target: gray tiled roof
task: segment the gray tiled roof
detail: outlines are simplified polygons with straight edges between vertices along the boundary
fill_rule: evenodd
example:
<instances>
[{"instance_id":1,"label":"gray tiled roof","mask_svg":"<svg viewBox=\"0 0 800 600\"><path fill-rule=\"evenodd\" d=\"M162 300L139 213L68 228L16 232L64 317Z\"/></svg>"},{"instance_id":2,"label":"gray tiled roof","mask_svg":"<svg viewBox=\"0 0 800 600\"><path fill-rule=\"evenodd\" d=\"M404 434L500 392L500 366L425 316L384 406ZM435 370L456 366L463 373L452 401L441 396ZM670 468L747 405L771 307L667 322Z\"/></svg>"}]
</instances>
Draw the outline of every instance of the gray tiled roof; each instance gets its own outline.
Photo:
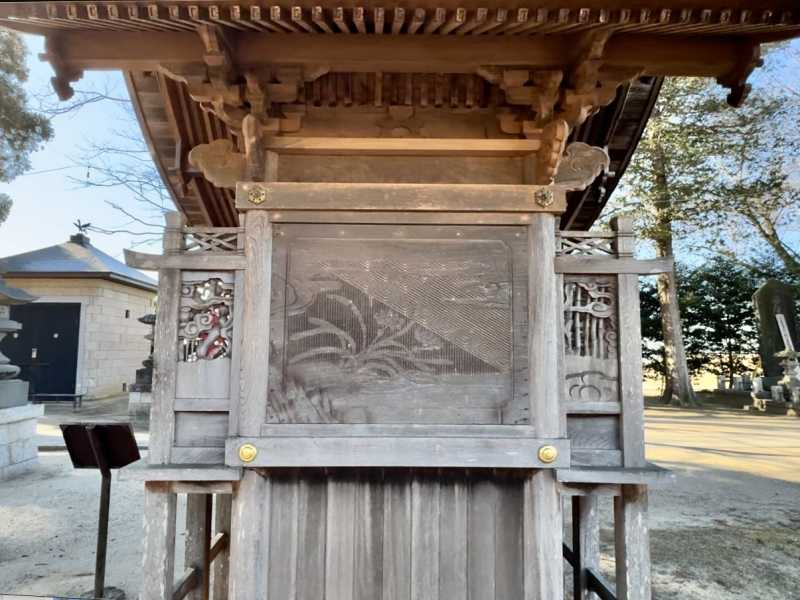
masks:
<instances>
[{"instance_id":1,"label":"gray tiled roof","mask_svg":"<svg viewBox=\"0 0 800 600\"><path fill-rule=\"evenodd\" d=\"M139 271L130 267L97 249L89 243L89 238L82 234L72 235L69 242L0 259L0 274L10 277L62 277L77 278L82 277L107 279L128 285L153 290L157 289L157 282Z\"/></svg>"}]
</instances>

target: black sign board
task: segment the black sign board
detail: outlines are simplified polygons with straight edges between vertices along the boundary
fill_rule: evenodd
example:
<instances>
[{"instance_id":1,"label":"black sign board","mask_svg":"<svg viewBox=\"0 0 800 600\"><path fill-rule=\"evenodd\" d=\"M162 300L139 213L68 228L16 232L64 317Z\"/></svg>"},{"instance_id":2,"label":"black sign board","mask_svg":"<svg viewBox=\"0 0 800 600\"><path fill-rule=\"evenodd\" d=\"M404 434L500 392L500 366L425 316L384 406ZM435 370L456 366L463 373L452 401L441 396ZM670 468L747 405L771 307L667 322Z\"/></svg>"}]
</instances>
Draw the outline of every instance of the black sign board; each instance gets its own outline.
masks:
<instances>
[{"instance_id":1,"label":"black sign board","mask_svg":"<svg viewBox=\"0 0 800 600\"><path fill-rule=\"evenodd\" d=\"M129 423L76 423L61 425L62 433L74 468L93 468L102 470L103 466L109 469L118 469L139 460L140 456L132 427ZM93 439L99 442L100 453L105 461L105 465L99 464L93 449Z\"/></svg>"}]
</instances>

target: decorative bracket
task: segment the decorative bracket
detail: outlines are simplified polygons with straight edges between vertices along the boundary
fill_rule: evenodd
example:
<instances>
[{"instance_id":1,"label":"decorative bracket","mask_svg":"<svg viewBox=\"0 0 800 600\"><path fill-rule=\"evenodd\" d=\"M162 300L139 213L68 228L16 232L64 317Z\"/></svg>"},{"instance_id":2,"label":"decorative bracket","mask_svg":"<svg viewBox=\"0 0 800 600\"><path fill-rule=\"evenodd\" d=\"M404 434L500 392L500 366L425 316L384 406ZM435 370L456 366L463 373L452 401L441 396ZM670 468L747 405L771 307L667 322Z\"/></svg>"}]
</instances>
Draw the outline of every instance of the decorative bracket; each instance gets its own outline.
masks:
<instances>
[{"instance_id":1,"label":"decorative bracket","mask_svg":"<svg viewBox=\"0 0 800 600\"><path fill-rule=\"evenodd\" d=\"M609 156L605 149L594 147L582 142L572 142L566 149L556 172L554 182L564 187L567 191L582 190L589 186L600 174L608 170L610 162Z\"/></svg>"}]
</instances>

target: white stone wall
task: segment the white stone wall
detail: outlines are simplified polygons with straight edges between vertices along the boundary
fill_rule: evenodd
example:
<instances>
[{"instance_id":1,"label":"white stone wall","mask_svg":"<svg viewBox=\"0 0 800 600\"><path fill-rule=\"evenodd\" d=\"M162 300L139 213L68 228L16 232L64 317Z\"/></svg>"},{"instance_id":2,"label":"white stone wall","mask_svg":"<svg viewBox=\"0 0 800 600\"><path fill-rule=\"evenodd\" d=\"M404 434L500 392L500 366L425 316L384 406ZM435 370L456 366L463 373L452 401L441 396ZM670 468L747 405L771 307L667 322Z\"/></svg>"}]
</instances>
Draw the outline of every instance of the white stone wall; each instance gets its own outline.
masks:
<instances>
[{"instance_id":1,"label":"white stone wall","mask_svg":"<svg viewBox=\"0 0 800 600\"><path fill-rule=\"evenodd\" d=\"M38 452L36 434L37 418L43 414L45 408L41 405L26 405L12 408L0 409L0 481L13 477L33 468L38 463Z\"/></svg>"},{"instance_id":2,"label":"white stone wall","mask_svg":"<svg viewBox=\"0 0 800 600\"><path fill-rule=\"evenodd\" d=\"M20 288L38 297L40 302L81 302L81 316L76 385L77 391L86 394L86 398L100 398L123 393L123 383L130 385L134 380L136 371L149 353L149 342L142 337L148 333L149 327L138 322L139 317L154 310L155 293L101 279L25 279L5 278L8 285ZM124 316L129 310L129 318Z\"/></svg>"}]
</instances>

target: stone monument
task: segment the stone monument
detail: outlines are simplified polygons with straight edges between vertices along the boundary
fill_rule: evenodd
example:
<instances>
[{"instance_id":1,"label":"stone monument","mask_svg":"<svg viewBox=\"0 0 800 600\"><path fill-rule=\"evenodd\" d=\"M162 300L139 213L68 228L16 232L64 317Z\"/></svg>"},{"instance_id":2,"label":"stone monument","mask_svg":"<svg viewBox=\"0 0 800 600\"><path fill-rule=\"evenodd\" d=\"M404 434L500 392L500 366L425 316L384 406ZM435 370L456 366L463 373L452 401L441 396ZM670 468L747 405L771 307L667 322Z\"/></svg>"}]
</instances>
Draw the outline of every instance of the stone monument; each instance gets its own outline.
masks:
<instances>
[{"instance_id":1,"label":"stone monument","mask_svg":"<svg viewBox=\"0 0 800 600\"><path fill-rule=\"evenodd\" d=\"M146 359L142 362L142 368L136 370L136 375L135 382L130 386L129 397L128 412L129 416L145 419L149 419L149 413L152 400L153 360L153 346L154 330L156 319L156 314L146 314L138 319L139 322L150 326L150 332L144 336L150 343L150 353Z\"/></svg>"},{"instance_id":2,"label":"stone monument","mask_svg":"<svg viewBox=\"0 0 800 600\"><path fill-rule=\"evenodd\" d=\"M798 335L795 311L795 298L793 288L775 279L769 279L752 295L759 327L759 352L763 373L751 394L754 408L763 411L784 413L786 409L786 401L791 399L796 403L797 364L795 348L798 347Z\"/></svg>"},{"instance_id":3,"label":"stone monument","mask_svg":"<svg viewBox=\"0 0 800 600\"><path fill-rule=\"evenodd\" d=\"M0 350L0 480L7 479L28 470L37 464L38 450L36 443L36 419L44 413L43 405L28 405L28 383L19 379L20 367L11 364L9 359ZM22 290L7 286L0 276L0 343L9 333L13 334L21 330L21 324L10 319L10 305L33 302L35 298Z\"/></svg>"}]
</instances>

